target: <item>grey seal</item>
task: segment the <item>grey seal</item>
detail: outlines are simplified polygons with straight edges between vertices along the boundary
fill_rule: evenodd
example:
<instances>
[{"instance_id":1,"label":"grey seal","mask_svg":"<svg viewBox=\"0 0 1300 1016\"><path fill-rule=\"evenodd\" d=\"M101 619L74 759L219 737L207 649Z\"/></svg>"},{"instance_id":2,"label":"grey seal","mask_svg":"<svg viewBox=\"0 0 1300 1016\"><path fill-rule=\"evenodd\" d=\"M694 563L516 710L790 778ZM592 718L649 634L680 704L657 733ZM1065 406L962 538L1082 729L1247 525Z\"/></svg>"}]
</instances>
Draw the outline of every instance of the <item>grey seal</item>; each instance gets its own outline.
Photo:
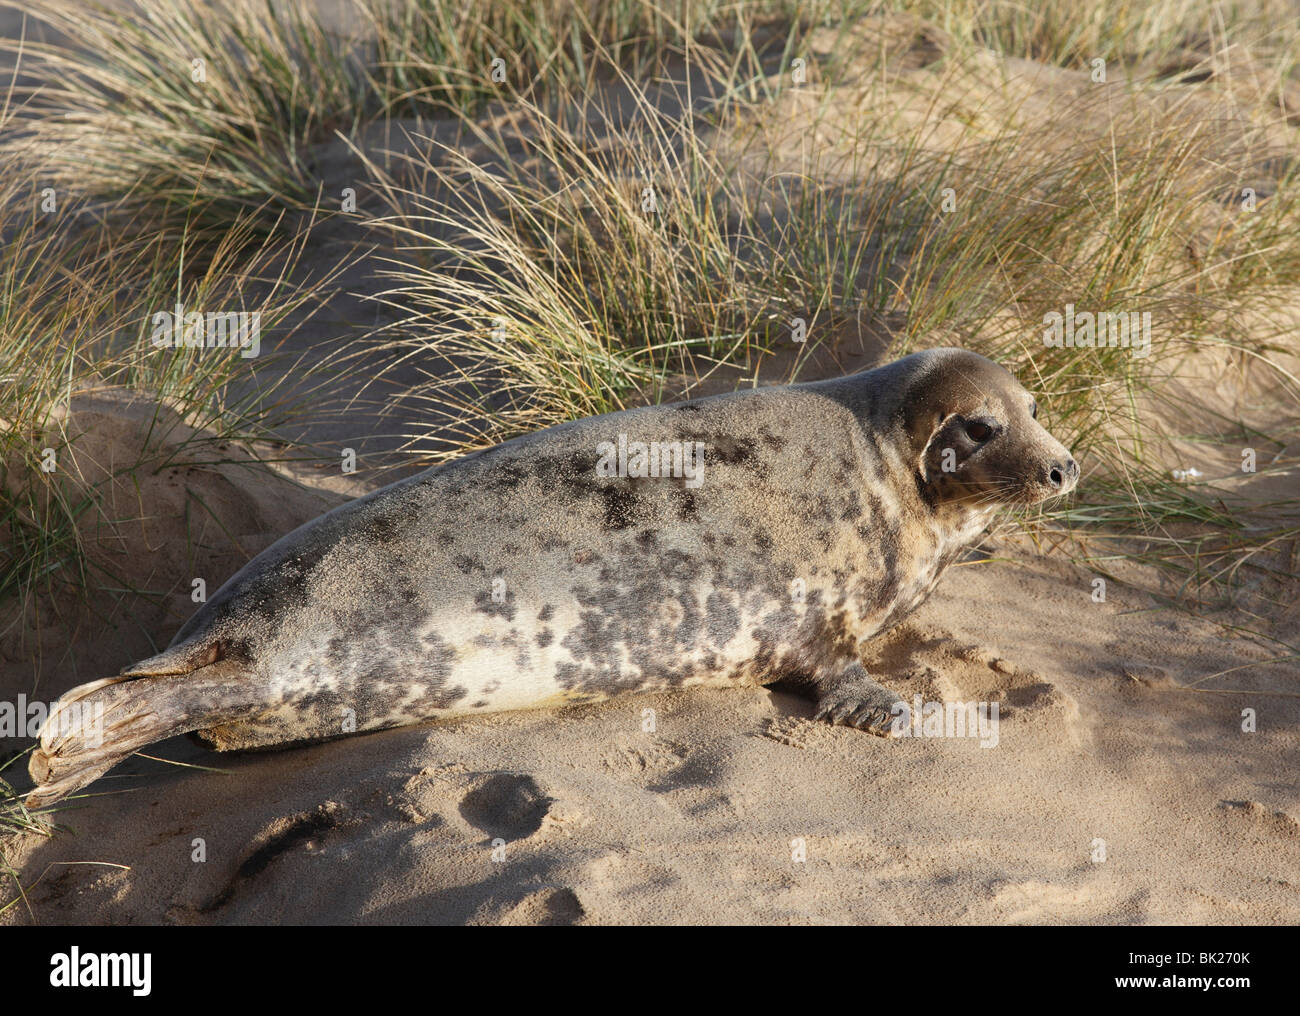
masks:
<instances>
[{"instance_id":1,"label":"grey seal","mask_svg":"<svg viewBox=\"0 0 1300 1016\"><path fill-rule=\"evenodd\" d=\"M384 487L299 527L250 561L183 625L168 649L109 678L72 689L52 708L28 767L36 784L28 805L42 806L84 786L147 743L186 732L218 751L284 746L444 717L603 699L616 694L688 687L783 684L807 692L821 719L884 734L897 696L865 673L858 646L900 621L929 594L947 565L975 541L1000 506L1037 502L1072 490L1080 472L1069 452L1036 421L1036 402L1006 369L970 351L938 347L843 378L742 391L581 419L519 437ZM67 723L70 710L98 722Z\"/></svg>"}]
</instances>

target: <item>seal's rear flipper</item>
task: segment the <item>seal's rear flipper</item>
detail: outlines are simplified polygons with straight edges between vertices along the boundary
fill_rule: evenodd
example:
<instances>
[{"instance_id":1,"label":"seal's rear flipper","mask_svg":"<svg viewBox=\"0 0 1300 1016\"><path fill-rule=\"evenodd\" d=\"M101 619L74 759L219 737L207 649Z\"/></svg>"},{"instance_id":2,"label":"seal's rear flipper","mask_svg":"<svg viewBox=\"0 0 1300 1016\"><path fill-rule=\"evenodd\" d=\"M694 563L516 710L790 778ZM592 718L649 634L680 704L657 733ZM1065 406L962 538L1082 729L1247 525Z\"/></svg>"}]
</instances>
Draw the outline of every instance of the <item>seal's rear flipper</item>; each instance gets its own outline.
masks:
<instances>
[{"instance_id":1,"label":"seal's rear flipper","mask_svg":"<svg viewBox=\"0 0 1300 1016\"><path fill-rule=\"evenodd\" d=\"M87 785L143 746L183 733L243 718L266 706L263 688L262 695L245 667L232 661L220 660L189 672L155 677L125 676L92 682L70 690L54 704L40 734L40 745L33 751L28 769L37 787L25 799L29 808L46 806Z\"/></svg>"}]
</instances>

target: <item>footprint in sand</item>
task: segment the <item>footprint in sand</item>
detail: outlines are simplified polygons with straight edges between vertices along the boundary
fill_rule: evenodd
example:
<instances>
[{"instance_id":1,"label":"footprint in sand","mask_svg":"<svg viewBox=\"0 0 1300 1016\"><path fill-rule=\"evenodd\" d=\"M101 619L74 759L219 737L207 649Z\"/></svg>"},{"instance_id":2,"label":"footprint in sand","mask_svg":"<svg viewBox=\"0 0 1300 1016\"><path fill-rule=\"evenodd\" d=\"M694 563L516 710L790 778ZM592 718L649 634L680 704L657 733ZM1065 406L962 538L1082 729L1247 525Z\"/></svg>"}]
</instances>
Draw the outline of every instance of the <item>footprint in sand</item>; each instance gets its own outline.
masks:
<instances>
[{"instance_id":1,"label":"footprint in sand","mask_svg":"<svg viewBox=\"0 0 1300 1016\"><path fill-rule=\"evenodd\" d=\"M766 719L761 730L763 735L779 743L803 750L822 750L833 753L839 752L841 748L840 738L845 728L835 728L821 721L791 716L780 716Z\"/></svg>"},{"instance_id":2,"label":"footprint in sand","mask_svg":"<svg viewBox=\"0 0 1300 1016\"><path fill-rule=\"evenodd\" d=\"M1074 924L1091 923L1114 924L1142 924L1149 918L1150 895L1145 889L1134 893L1116 889L1095 878L1083 878L1056 884L1036 880L995 882L989 886L993 919L998 923L1017 925Z\"/></svg>"},{"instance_id":3,"label":"footprint in sand","mask_svg":"<svg viewBox=\"0 0 1300 1016\"><path fill-rule=\"evenodd\" d=\"M508 841L524 839L537 831L550 812L553 800L544 793L530 775L499 773L486 776L477 781L461 800L458 810L465 820L491 837L500 837Z\"/></svg>"},{"instance_id":4,"label":"footprint in sand","mask_svg":"<svg viewBox=\"0 0 1300 1016\"><path fill-rule=\"evenodd\" d=\"M508 926L570 926L580 923L586 915L585 910L575 892L568 887L546 887L527 894L503 914L493 916L490 923Z\"/></svg>"},{"instance_id":5,"label":"footprint in sand","mask_svg":"<svg viewBox=\"0 0 1300 1016\"><path fill-rule=\"evenodd\" d=\"M1252 834L1269 834L1288 840L1300 840L1300 823L1286 811L1274 810L1257 801L1224 800L1218 806L1221 811L1235 826L1238 830L1245 830Z\"/></svg>"},{"instance_id":6,"label":"footprint in sand","mask_svg":"<svg viewBox=\"0 0 1300 1016\"><path fill-rule=\"evenodd\" d=\"M630 774L634 776L670 769L680 764L689 752L683 744L662 738L633 737L629 736L621 740L602 760L605 768L615 774Z\"/></svg>"}]
</instances>

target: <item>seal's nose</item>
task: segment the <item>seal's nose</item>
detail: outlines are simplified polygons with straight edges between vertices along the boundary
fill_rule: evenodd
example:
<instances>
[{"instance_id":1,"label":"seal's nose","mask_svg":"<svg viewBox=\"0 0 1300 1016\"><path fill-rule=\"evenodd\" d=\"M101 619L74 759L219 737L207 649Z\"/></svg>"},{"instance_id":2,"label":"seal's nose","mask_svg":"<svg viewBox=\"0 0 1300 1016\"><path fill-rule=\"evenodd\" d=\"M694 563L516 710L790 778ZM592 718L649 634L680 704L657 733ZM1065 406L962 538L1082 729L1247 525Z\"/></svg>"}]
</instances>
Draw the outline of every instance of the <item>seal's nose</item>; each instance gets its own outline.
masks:
<instances>
[{"instance_id":1,"label":"seal's nose","mask_svg":"<svg viewBox=\"0 0 1300 1016\"><path fill-rule=\"evenodd\" d=\"M1051 486L1059 490L1073 486L1079 475L1079 467L1072 457L1067 456L1063 461L1054 462L1048 472L1048 481Z\"/></svg>"}]
</instances>

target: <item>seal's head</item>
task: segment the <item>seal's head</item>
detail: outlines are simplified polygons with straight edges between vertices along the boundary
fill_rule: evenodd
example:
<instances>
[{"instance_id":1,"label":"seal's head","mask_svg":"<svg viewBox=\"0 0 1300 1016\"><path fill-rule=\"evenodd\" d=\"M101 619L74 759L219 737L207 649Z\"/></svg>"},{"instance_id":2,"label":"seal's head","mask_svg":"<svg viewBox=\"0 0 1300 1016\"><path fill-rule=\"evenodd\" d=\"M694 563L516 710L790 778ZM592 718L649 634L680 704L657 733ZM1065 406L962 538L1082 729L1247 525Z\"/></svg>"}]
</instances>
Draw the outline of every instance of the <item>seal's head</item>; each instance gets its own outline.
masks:
<instances>
[{"instance_id":1,"label":"seal's head","mask_svg":"<svg viewBox=\"0 0 1300 1016\"><path fill-rule=\"evenodd\" d=\"M976 507L1003 504L1033 504L1072 490L1080 471L1070 452L1037 422L1037 402L1005 368L977 354L956 348L938 348L915 354L899 362L913 361L901 402L906 427L917 455L918 483L931 501Z\"/></svg>"}]
</instances>

